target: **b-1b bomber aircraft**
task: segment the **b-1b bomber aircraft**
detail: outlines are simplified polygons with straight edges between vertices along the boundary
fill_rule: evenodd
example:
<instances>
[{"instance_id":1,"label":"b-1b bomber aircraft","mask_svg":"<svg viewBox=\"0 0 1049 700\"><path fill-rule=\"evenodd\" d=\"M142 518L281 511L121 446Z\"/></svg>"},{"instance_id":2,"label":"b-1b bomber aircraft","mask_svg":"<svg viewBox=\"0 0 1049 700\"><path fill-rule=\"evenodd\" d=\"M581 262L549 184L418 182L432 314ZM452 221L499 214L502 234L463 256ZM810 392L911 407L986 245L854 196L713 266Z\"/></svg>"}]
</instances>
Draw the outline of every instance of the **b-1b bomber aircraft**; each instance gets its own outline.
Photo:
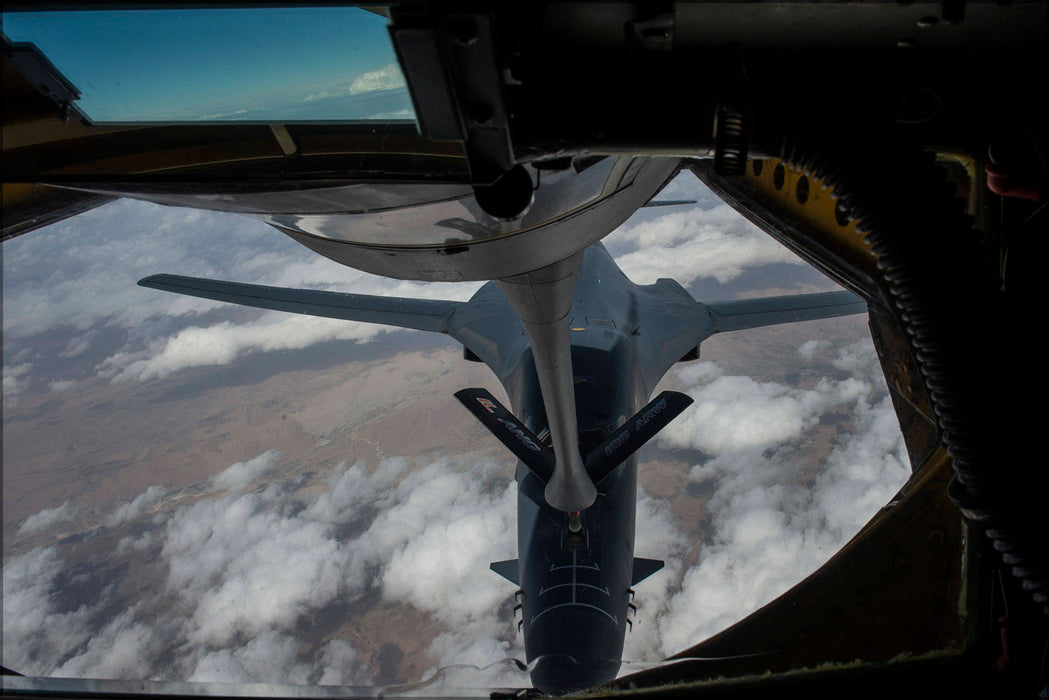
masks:
<instances>
[{"instance_id":1,"label":"b-1b bomber aircraft","mask_svg":"<svg viewBox=\"0 0 1049 700\"><path fill-rule=\"evenodd\" d=\"M663 567L663 561L633 557L638 449L693 402L687 395L667 390L649 400L660 378L678 361L698 358L700 343L715 333L865 312L867 302L846 291L750 299L708 304L697 302L673 279L661 279L652 285L637 285L627 278L601 243L595 243L567 262L544 269L544 279L489 281L466 302L384 297L250 285L163 274L140 280L142 286L249 306L448 334L463 346L465 359L484 362L499 380L511 402L507 408L483 388L459 390L455 395L518 459L518 558L492 563L491 568L519 588L516 594L532 681L542 691L559 695L614 679L620 667L625 635L631 620L633 587ZM544 346L533 341L544 332L516 313L511 301L537 284L555 284L570 281L568 303L549 317L569 334L568 364L555 356L537 358ZM550 405L549 374L567 376L572 390ZM554 420L577 425L566 447L551 432Z\"/></svg>"}]
</instances>

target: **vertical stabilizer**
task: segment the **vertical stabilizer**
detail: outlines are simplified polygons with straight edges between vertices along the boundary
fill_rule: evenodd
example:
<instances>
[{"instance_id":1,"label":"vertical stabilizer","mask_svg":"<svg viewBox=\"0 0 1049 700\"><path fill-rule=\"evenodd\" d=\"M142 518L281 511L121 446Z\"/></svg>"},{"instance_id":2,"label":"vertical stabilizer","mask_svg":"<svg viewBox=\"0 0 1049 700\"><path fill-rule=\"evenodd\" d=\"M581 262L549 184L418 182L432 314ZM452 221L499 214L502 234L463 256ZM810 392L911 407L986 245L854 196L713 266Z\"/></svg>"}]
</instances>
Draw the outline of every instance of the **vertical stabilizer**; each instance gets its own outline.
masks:
<instances>
[{"instance_id":1,"label":"vertical stabilizer","mask_svg":"<svg viewBox=\"0 0 1049 700\"><path fill-rule=\"evenodd\" d=\"M633 572L631 582L631 586L635 585L641 582L664 567L664 561L644 558L635 557L633 560Z\"/></svg>"},{"instance_id":2,"label":"vertical stabilizer","mask_svg":"<svg viewBox=\"0 0 1049 700\"><path fill-rule=\"evenodd\" d=\"M504 560L490 563L490 569L516 586L520 586L519 579L519 563L518 559L512 559L510 560Z\"/></svg>"}]
</instances>

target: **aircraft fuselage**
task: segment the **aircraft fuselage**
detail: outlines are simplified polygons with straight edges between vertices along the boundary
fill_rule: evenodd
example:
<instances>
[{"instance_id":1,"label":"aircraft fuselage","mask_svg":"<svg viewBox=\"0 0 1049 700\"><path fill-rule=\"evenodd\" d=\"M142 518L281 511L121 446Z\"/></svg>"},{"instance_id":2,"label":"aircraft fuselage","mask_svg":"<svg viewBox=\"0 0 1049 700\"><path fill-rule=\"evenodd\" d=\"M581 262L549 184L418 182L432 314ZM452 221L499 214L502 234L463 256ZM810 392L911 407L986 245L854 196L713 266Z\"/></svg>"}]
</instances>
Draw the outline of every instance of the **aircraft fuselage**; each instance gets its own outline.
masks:
<instances>
[{"instance_id":1,"label":"aircraft fuselage","mask_svg":"<svg viewBox=\"0 0 1049 700\"><path fill-rule=\"evenodd\" d=\"M637 471L636 452L599 483L597 502L580 514L581 529L572 533L569 514L547 505L542 480L522 463L518 464L518 544L521 617L527 660L535 663L531 676L536 687L549 692L563 692L588 687L613 679L620 668L632 592ZM639 368L639 345L644 338L628 315L637 304L623 303L625 288L615 284L622 275L601 275L608 254L596 249L584 264L572 306L572 363L581 454L588 454L643 406L651 393ZM530 353L524 344L519 371L507 387L516 414L533 432L542 437L548 425Z\"/></svg>"}]
</instances>

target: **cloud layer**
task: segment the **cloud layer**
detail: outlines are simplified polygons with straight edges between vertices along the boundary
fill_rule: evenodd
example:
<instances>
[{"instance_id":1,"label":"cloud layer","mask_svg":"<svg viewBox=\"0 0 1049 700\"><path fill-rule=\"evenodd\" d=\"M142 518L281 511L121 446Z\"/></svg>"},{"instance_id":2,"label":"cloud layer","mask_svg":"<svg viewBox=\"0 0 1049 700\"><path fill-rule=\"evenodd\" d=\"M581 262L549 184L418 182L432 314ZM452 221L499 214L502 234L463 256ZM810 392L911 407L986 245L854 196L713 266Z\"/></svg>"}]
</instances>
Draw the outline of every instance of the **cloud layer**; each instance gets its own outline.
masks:
<instances>
[{"instance_id":1,"label":"cloud layer","mask_svg":"<svg viewBox=\"0 0 1049 700\"><path fill-rule=\"evenodd\" d=\"M67 500L63 505L53 508L45 509L27 518L20 527L18 533L22 534L35 533L51 529L61 524L72 522L77 508Z\"/></svg>"},{"instance_id":2,"label":"cloud layer","mask_svg":"<svg viewBox=\"0 0 1049 700\"><path fill-rule=\"evenodd\" d=\"M422 618L427 670L445 684L523 685L527 678L499 659L525 656L511 617L512 586L489 571L487 562L514 557L516 492L506 464L475 454L437 458L392 457L372 464L352 458L308 478L291 466L311 463L308 454L282 455L283 445L266 445L221 464L209 480L181 490L154 484L102 513L74 499L31 515L17 528L17 553L4 561L4 663L21 671L56 675L351 684L375 682L381 664L351 626L324 623L335 614L356 622L369 610L397 608ZM651 662L699 641L776 597L832 555L903 484L908 472L903 444L870 342L842 348L814 339L799 348L799 363L822 368L789 385L731 373L717 362L697 362L676 370L669 383L690 393L696 404L664 430L658 445L690 462L688 483L711 494L700 524L674 519L672 502L639 492L636 555L665 559L667 567L638 587L638 619L626 642L626 658ZM378 326L261 312L139 288L133 283L143 275L168 272L283 286L433 298L467 299L478 285L426 285L368 276L316 256L248 217L122 201L4 244L4 399L8 406L35 391L73 395L93 376L142 391L186 368L230 366L248 354L301 349L331 339L367 343L386 331ZM773 263L797 264L795 258L696 185L690 174L672 184L664 198L698 197L700 205L687 210L644 210L606 241L630 278L642 283L665 277L722 284ZM837 421L840 436L813 476L804 446L812 435ZM26 549L80 521L98 524L89 537ZM111 551L92 562L92 537ZM88 366L87 377L62 374L75 363ZM123 583L120 566L127 565L140 588Z\"/></svg>"},{"instance_id":3,"label":"cloud layer","mask_svg":"<svg viewBox=\"0 0 1049 700\"><path fill-rule=\"evenodd\" d=\"M663 653L670 654L703 640L777 597L826 561L885 504L908 478L910 470L902 435L871 344L863 343L839 349L833 365L858 370L858 375L842 379L822 378L809 390L720 375L716 365L680 371L679 376L694 386L688 392L697 399L697 410L672 424L663 438L669 444L686 445L707 455L691 469L690 480L714 488L708 505L710 526L698 564L684 573L679 588L656 614ZM811 481L799 474L807 465L797 439L821 420L843 411L852 417L848 431L839 433L835 444ZM770 428L763 434L752 421L756 417Z\"/></svg>"},{"instance_id":4,"label":"cloud layer","mask_svg":"<svg viewBox=\"0 0 1049 700\"><path fill-rule=\"evenodd\" d=\"M165 378L185 368L227 365L248 354L298 349L333 340L367 343L388 332L409 332L373 325L255 310L138 287L135 281L151 274L166 272L271 285L380 295L467 300L480 284L421 283L383 278L347 268L308 251L259 221L236 214L167 207L130 200L121 200L5 243L4 274L5 400L11 408L30 386L40 346L32 341L37 334L62 330L67 336L59 358L74 359L97 355L105 328L123 333L122 345L99 358L92 373L113 382L139 382ZM670 276L686 285L701 278L724 283L738 278L745 271L773 263L800 264L800 260L707 192L690 173L683 173L660 196L664 198L697 198L699 206L643 209L604 241L626 273L639 284ZM51 375L45 384L53 391L71 390L82 377ZM362 85L386 85L392 80L388 67L361 77Z\"/></svg>"},{"instance_id":5,"label":"cloud layer","mask_svg":"<svg viewBox=\"0 0 1049 700\"><path fill-rule=\"evenodd\" d=\"M388 458L369 473L364 463L340 464L318 484L305 488L271 476L281 461L280 453L271 450L217 472L196 501L176 507L180 499L155 486L100 518L108 528L134 527L146 531L136 537L155 547L165 574L137 601L124 608L112 584L68 612L61 581L68 568L56 548L38 548L4 563L4 663L28 673L62 676L143 678L172 676L190 680L358 684L372 682L368 660L359 657L350 639L333 637L309 650L298 635L299 625L332 605L342 608L370 594L429 613L439 631L428 650L433 672L451 664L491 665L501 658L524 655L510 620L496 614L513 590L486 568L490 560L512 556L516 491L504 464L461 458L416 465L404 458ZM507 681L507 670L498 665L487 671L486 682ZM163 655L179 649L172 665L160 666ZM52 516L46 511L26 521L40 522ZM135 549L133 535L122 549ZM339 536L348 527L359 534ZM524 682L518 671L511 683Z\"/></svg>"},{"instance_id":6,"label":"cloud layer","mask_svg":"<svg viewBox=\"0 0 1049 700\"><path fill-rule=\"evenodd\" d=\"M823 379L811 390L798 389L775 383L759 383L748 376L718 376L709 382L688 391L695 403L690 411L660 434L663 442L675 447L698 449L710 454L776 445L798 437L817 422L822 414L837 407L852 404L863 394L870 392L870 385L852 378L841 381ZM708 365L699 369L716 371L716 366Z\"/></svg>"},{"instance_id":7,"label":"cloud layer","mask_svg":"<svg viewBox=\"0 0 1049 700\"><path fill-rule=\"evenodd\" d=\"M379 69L363 73L347 86L326 89L307 95L303 101L307 103L345 95L356 95L371 92L401 88L406 88L406 82L398 64L391 63ZM407 116L411 118L411 112ZM371 118L379 118L377 115Z\"/></svg>"},{"instance_id":8,"label":"cloud layer","mask_svg":"<svg viewBox=\"0 0 1049 700\"><path fill-rule=\"evenodd\" d=\"M700 278L711 278L723 284L737 278L747 269L775 263L806 265L803 261L711 194L690 173L682 173L659 198L693 197L699 200L698 206L680 206L643 210L605 239L606 244L627 276L638 284L650 284L662 277L673 278L685 286Z\"/></svg>"},{"instance_id":9,"label":"cloud layer","mask_svg":"<svg viewBox=\"0 0 1049 700\"><path fill-rule=\"evenodd\" d=\"M514 556L516 490L504 464L468 456L421 463L401 457L387 458L371 469L365 462L342 463L308 481L285 477L282 454L271 449L219 471L190 498L153 486L99 518L108 528L139 533L122 539L123 550L154 549L161 572L154 589L121 609L113 585L74 605L62 599L61 580L70 571L56 548L38 548L5 563L5 663L31 672L94 676L102 669L126 677L167 677L238 682L284 678L295 682L369 684L376 679L375 657L361 656L352 638L303 639L302 626L326 610L348 610L367 599L408 606L429 616L434 633L425 650L438 683L499 686L527 684L526 677L499 659L524 656L507 609L512 587L486 570L488 562ZM803 345L798 355L827 354L837 374L812 379L808 390L726 374L716 362L683 365L672 377L696 399L696 407L672 423L658 440L695 457L688 480L711 490L699 542L690 539L695 523L682 523L671 517L671 503L639 491L636 555L663 558L668 566L638 587L636 621L623 653L630 662L652 662L701 641L775 598L825 562L896 492L909 473L902 439L869 342L832 349L821 342ZM822 422L851 416L813 477L802 446ZM770 429L762 434L744 417L756 414ZM43 511L25 522L56 520L55 512ZM41 626L66 632L39 636Z\"/></svg>"},{"instance_id":10,"label":"cloud layer","mask_svg":"<svg viewBox=\"0 0 1049 700\"><path fill-rule=\"evenodd\" d=\"M377 70L364 73L352 82L347 90L352 95L381 90L386 90L405 87L406 85L404 77L398 65L391 63Z\"/></svg>"},{"instance_id":11,"label":"cloud layer","mask_svg":"<svg viewBox=\"0 0 1049 700\"><path fill-rule=\"evenodd\" d=\"M122 348L103 357L94 372L114 382L155 380L189 367L227 365L248 353L299 349L330 340L368 341L385 332L405 332L374 325L262 311L138 287L137 280L154 273L165 272L270 285L380 295L467 300L480 284L419 283L388 279L347 268L312 253L261 222L241 215L167 207L130 200L120 200L4 244L4 328L5 350L4 395L10 406L30 386L32 361L11 362L10 358L21 349L30 357L41 352L32 340L37 334L64 330L69 336L60 358L86 357L100 338L100 329L117 329L126 336ZM73 377L50 377L48 386L58 390L72 388Z\"/></svg>"}]
</instances>

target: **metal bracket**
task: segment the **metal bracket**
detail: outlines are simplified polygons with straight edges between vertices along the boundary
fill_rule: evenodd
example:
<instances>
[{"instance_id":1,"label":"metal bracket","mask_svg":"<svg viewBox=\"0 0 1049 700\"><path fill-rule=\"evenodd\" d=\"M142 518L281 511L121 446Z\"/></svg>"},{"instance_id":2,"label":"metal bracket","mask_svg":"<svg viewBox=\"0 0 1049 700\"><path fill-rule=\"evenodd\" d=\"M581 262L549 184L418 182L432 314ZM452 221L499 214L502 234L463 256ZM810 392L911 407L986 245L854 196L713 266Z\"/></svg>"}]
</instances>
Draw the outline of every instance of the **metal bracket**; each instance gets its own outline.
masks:
<instances>
[{"instance_id":1,"label":"metal bracket","mask_svg":"<svg viewBox=\"0 0 1049 700\"><path fill-rule=\"evenodd\" d=\"M389 31L407 82L421 131L428 138L440 141L462 141L468 159L472 180L475 185L491 185L515 165L506 111L503 98L500 65L496 52L492 18L487 13L449 13L437 16L398 10L395 6L391 11L393 22Z\"/></svg>"}]
</instances>

